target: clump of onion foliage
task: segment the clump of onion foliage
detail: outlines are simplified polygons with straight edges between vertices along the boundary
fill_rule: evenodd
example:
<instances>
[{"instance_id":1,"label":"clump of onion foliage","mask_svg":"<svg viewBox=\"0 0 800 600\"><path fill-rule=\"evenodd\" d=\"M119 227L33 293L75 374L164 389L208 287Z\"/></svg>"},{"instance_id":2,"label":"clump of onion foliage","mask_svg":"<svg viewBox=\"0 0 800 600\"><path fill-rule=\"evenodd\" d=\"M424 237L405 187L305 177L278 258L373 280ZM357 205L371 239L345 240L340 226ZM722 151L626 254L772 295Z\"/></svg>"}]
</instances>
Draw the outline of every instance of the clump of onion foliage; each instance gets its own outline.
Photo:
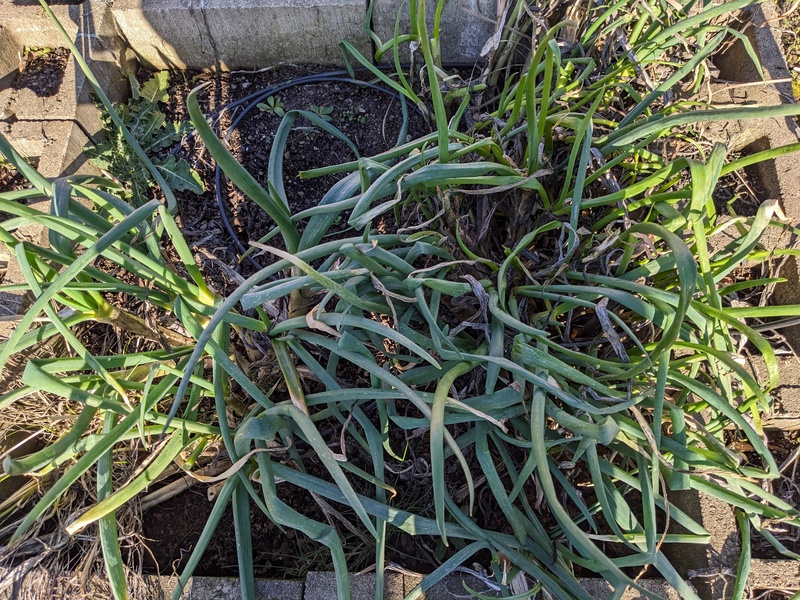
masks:
<instances>
[{"instance_id":1,"label":"clump of onion foliage","mask_svg":"<svg viewBox=\"0 0 800 600\"><path fill-rule=\"evenodd\" d=\"M465 83L441 65L440 4L430 28L424 0L410 2L411 32L375 42L379 55L398 67L390 76L343 42L344 54L428 115L435 131L381 154L301 175L343 174L316 207L294 215L284 188L282 163L289 131L302 112L288 111L275 137L269 161L270 184L266 190L237 162L206 121L194 90L187 101L194 126L224 173L273 220L279 243L257 245L275 259L223 299L209 290L174 220L175 201L165 182L119 121L120 131L160 185L164 198L131 207L109 181L80 177L45 181L2 139L0 150L35 187L0 196L0 209L14 216L2 224L0 235L16 256L36 301L0 350L0 362L56 337L71 349L67 358L29 360L20 387L0 398L2 409L37 391L57 395L82 407L70 432L37 453L4 463L5 474L56 475L45 490L31 485L0 507L8 551L30 537L66 491L89 470L97 472L97 503L65 526L70 536L97 522L109 579L117 598L127 597L114 513L174 463L188 472L205 446L221 439L232 464L180 582L187 582L229 504L233 509L243 598L255 598L250 503L283 528L292 528L328 547L341 599L349 598L346 551L334 526L308 518L281 500L281 488L295 485L348 510L372 540L379 598L391 532L436 536L454 551L407 596L414 599L478 552L491 557L496 587L504 597L526 589L522 597L589 598L574 574L577 567L608 580L617 599L630 586L653 598L629 573L651 564L685 599L697 596L664 555L666 545L709 542L703 526L669 502L672 491L695 490L726 501L746 523L788 554L766 525L776 521L797 525L800 514L762 485L780 475L760 425L779 375L774 350L747 320L798 315L800 306L752 307L731 304L732 295L779 280L729 281L733 272L794 251L762 248L758 241L780 214L775 201L765 202L754 216L718 216L713 193L722 176L796 148L771 150L731 162L724 144L703 147L692 157L665 158L670 137L697 122L786 116L800 112L795 105L712 110L693 98L709 76L708 62L727 40L748 40L725 23L728 15L755 2L738 0L717 6L697 2L591 3L567 14L547 2L509 4L499 33L488 45L489 69ZM395 495L391 480L403 458L396 431L422 433L429 450L433 511ZM164 346L162 350L94 357L72 330L83 321L112 322ZM121 443L138 439L150 458L124 485L112 486L114 451ZM178 322L178 328L158 328L108 303L108 290L147 302ZM277 367L274 381L262 381L235 357L236 345L260 349ZM12 232L28 223L42 224L50 232L50 248L15 239ZM739 352L745 340L768 367L765 381L747 369ZM37 213L16 201L41 196L52 199L52 214ZM494 510L495 523L481 523L474 514L478 496ZM210 424L197 414L202 399L213 400L218 418ZM727 446L731 435L753 447L747 460ZM391 214L404 228L376 234L377 222ZM745 559L736 574L735 593L741 597L749 569ZM371 457L367 469L348 461L347 448ZM352 228L343 237L327 235L340 219ZM244 399L245 414L229 420L229 406ZM624 549L614 558L603 549L608 542ZM414 67L400 66L413 46ZM166 244L181 262L169 264ZM117 268L98 269L98 257Z\"/></svg>"}]
</instances>

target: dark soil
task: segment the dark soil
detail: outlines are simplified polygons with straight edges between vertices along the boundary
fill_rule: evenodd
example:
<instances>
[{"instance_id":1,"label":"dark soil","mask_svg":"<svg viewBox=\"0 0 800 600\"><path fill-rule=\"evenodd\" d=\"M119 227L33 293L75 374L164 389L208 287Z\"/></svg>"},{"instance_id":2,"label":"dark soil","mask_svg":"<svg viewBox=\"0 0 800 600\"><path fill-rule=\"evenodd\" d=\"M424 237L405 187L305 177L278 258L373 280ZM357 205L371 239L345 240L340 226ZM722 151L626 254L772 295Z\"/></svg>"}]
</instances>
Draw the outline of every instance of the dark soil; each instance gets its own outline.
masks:
<instances>
[{"instance_id":1,"label":"dark soil","mask_svg":"<svg viewBox=\"0 0 800 600\"><path fill-rule=\"evenodd\" d=\"M149 510L143 516L143 534L146 544L144 571L166 574L181 571L199 538L213 507L207 496L208 486L199 486ZM255 576L267 578L302 578L310 570L329 570L331 566L328 548L299 532L286 528L283 532L251 501L250 513ZM405 508L419 515L434 518L428 435L406 436L398 429L392 432L392 447L406 451L408 459L402 463L387 459L387 481L397 492L393 506L399 509ZM343 542L350 570L358 571L374 564L374 544L353 511L333 502L328 503L353 527L344 526L340 519L328 515L307 490L282 482L276 487L279 499L308 518L334 526ZM448 548L443 547L439 539L428 536L412 536L390 527L386 560L416 572L428 573L460 549L453 544ZM236 576L238 572L236 540L232 509L228 506L195 573L208 576ZM482 508L475 518L482 526L495 529L501 524L506 525L493 501L484 484L479 504ZM371 464L369 455L359 447L347 447L347 461L370 472ZM334 422L319 424L319 428L331 447L337 448L342 426ZM454 491L464 483L460 468L454 460L448 460L446 469ZM313 460L313 453L309 453L305 468L316 477L331 481L324 468ZM374 496L374 487L354 481L357 491L368 496ZM414 409L410 407L406 414L411 415Z\"/></svg>"},{"instance_id":2,"label":"dark soil","mask_svg":"<svg viewBox=\"0 0 800 600\"><path fill-rule=\"evenodd\" d=\"M170 150L178 158L186 158L203 178L206 192L199 196L190 192L178 192L179 222L186 238L202 256L204 274L224 295L236 286L231 271L247 276L255 270L255 264L237 261L250 241L258 241L274 227L273 220L222 176L220 199L237 240L228 235L218 203L214 164L199 140L191 138L184 146ZM324 115L356 145L361 156L373 156L396 145L403 120L399 101L395 95L339 81L297 85L275 94L275 105L284 110L314 110ZM145 553L145 570L170 573L183 568L214 506L206 497L207 485L195 488L147 511L143 519L143 532L149 551ZM301 118L295 122L284 152L284 185L292 214L315 206L342 175L300 180L299 171L337 164L357 158L346 144ZM163 109L169 120L187 120L186 95L202 81L211 83L200 98L205 114L214 114L253 91L324 71L320 66L249 73L199 74L172 73L169 105ZM260 577L302 577L308 570L331 567L327 548L288 528L284 534L251 502L255 574ZM282 116L253 107L232 132L229 126L243 108L228 109L219 120L220 137L228 137L232 153L267 190L267 164L273 139ZM393 531L388 559L416 571L428 572L459 548L442 551L436 539L415 538ZM235 575L238 571L233 513L228 507L195 573L202 575ZM416 513L422 505L432 509L430 475L419 465L429 465L427 438L420 437L410 442L420 454L408 465L396 465L394 469L405 472L392 482L401 498L414 502ZM328 523L325 513L308 491L284 484L277 486L280 499L309 518ZM369 566L374 559L374 547L332 519L345 542L349 568L356 570ZM417 137L426 131L422 117L411 110L408 134ZM369 456L358 456L358 449L348 449L348 459L370 471ZM363 531L355 516L336 505L342 516ZM337 440L342 425L334 421L328 428L331 438ZM261 266L274 260L269 256L256 256ZM361 373L342 374L349 381L357 381ZM268 243L282 248L282 241L278 236ZM142 71L140 79L147 80L151 74ZM315 475L327 479L324 469ZM396 440L401 449L407 440ZM336 228L341 235L344 224ZM359 490L368 495L375 491ZM306 468L316 468L310 461Z\"/></svg>"},{"instance_id":3,"label":"dark soil","mask_svg":"<svg viewBox=\"0 0 800 600\"><path fill-rule=\"evenodd\" d=\"M202 267L212 283L220 287L223 294L228 288L227 277L219 272L219 262L246 277L275 259L270 256L259 256L239 264L239 258L251 241L258 241L274 227L274 222L260 207L241 193L222 174L218 203L214 164L199 139L191 138L183 147L170 150L177 158L186 158L200 174L205 184L206 192L199 196L190 192L177 192L180 224L185 236L206 259ZM318 109L355 144L361 156L369 157L392 148L397 142L403 121L400 102L394 95L344 82L325 82L291 87L274 95L275 101L283 111ZM301 117L295 122L283 155L284 185L292 214L317 205L341 175L301 180L298 175L300 171L352 161L356 158L347 145ZM256 91L309 75L323 73L323 67L286 67L272 71L190 75L180 72L171 74L170 102L163 110L172 121L189 119L185 101L189 92L200 83L209 82L207 89L199 96L205 115L217 114L234 102ZM253 105L233 131L229 125L241 114L243 107L228 108L219 119L219 136L227 138L232 152L264 189L268 189L267 165L274 135L282 119L273 111L260 110ZM410 107L409 135L416 137L427 131L422 117ZM268 243L279 248L283 247L282 239L278 235ZM231 239L224 219L228 221L237 239ZM150 73L142 72L139 79L146 80ZM335 228L341 231L346 227L341 223Z\"/></svg>"},{"instance_id":4,"label":"dark soil","mask_svg":"<svg viewBox=\"0 0 800 600\"><path fill-rule=\"evenodd\" d=\"M66 48L45 49L31 48L27 53L23 66L14 84L14 89L29 89L40 97L50 97L56 94L60 88L71 52Z\"/></svg>"},{"instance_id":5,"label":"dark soil","mask_svg":"<svg viewBox=\"0 0 800 600\"><path fill-rule=\"evenodd\" d=\"M9 164L0 162L0 193L9 191L13 191L22 189L29 187L24 177L20 174ZM10 215L0 209L0 222L10 218ZM0 276L0 281L2 281L2 276Z\"/></svg>"},{"instance_id":6,"label":"dark soil","mask_svg":"<svg viewBox=\"0 0 800 600\"><path fill-rule=\"evenodd\" d=\"M206 498L208 486L199 486L147 511L142 517L143 535L147 545L143 567L146 572L169 574L181 571L195 546L214 505ZM331 569L330 558L326 547L311 540L303 534L289 529L282 532L251 502L250 512L255 576L266 578L302 578L310 570ZM397 492L392 505L430 519L434 517L428 432L404 432L397 427L390 431L391 447L407 457L403 463L387 458L387 481ZM327 516L307 490L284 483L277 485L279 499L309 518L335 526L343 542L350 570L358 571L374 564L374 545L353 512L335 503L329 503L361 533L361 538L338 520ZM386 561L426 575L460 549L458 540L451 540L451 547L444 547L437 537L411 536L390 526ZM238 571L235 532L232 511L228 506L195 572L207 576L236 576ZM478 482L473 520L482 528L513 536L513 531L487 484ZM450 495L466 508L467 498L464 477L457 462L451 458L446 463L446 479ZM538 497L536 483L532 478L523 493L546 529L552 529L557 523ZM582 484L591 480L588 471L580 462L575 469L565 473L572 484L582 491L584 502L590 507L596 500L590 487ZM330 447L338 451L341 425L335 421L317 424ZM347 449L348 461L360 468L371 472L371 460L367 453L355 444ZM494 463L508 490L514 485L501 457L493 454ZM626 556L630 551L621 544L605 544L602 551L613 557ZM312 474L322 479L331 480L323 468L314 462L311 452L306 466ZM654 569L624 568L628 576L657 577ZM407 416L419 417L414 406L398 403L398 412ZM581 513L566 495L562 493L563 505L578 519ZM355 481L356 490L367 496L374 496L374 490L368 485ZM610 533L610 528L599 513L595 517L600 533ZM632 507L636 507L642 500L636 492L626 494ZM486 566L491 562L491 556L478 555L472 559ZM475 453L470 448L464 453L468 463L475 464ZM515 461L522 465L526 454L515 448ZM592 576L590 571L577 567L576 576ZM664 527L663 514L659 513L659 527ZM569 453L563 453L558 459L569 460Z\"/></svg>"},{"instance_id":7,"label":"dark soil","mask_svg":"<svg viewBox=\"0 0 800 600\"><path fill-rule=\"evenodd\" d=\"M714 190L713 196L715 205L718 215L725 215L734 214L738 216L754 217L759 208L768 195L763 189L758 177L746 172L744 174L735 172L721 178Z\"/></svg>"},{"instance_id":8,"label":"dark soil","mask_svg":"<svg viewBox=\"0 0 800 600\"><path fill-rule=\"evenodd\" d=\"M7 164L0 163L0 192L3 192L22 189L26 187L26 181L22 175L17 172L14 168Z\"/></svg>"}]
</instances>

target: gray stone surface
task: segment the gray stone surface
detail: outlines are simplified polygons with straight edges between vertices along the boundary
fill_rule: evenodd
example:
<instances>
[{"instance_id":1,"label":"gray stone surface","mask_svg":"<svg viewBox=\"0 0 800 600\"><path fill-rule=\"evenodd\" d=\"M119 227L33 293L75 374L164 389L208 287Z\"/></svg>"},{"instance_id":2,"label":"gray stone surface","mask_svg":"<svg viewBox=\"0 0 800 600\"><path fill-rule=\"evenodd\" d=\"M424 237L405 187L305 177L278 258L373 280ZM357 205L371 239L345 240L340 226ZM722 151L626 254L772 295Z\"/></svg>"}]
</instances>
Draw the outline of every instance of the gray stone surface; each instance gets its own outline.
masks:
<instances>
[{"instance_id":1,"label":"gray stone surface","mask_svg":"<svg viewBox=\"0 0 800 600\"><path fill-rule=\"evenodd\" d=\"M750 24L745 31L759 57L765 78L769 81L785 79L784 83L763 83L743 44L738 43L714 59L724 83L715 84L713 100L715 104L770 105L794 102L790 76L776 31L771 25L777 22L779 13L773 1L749 8ZM726 143L730 150L747 154L800 142L800 129L791 117L783 119L768 119L746 122L734 122L707 127L710 137ZM794 153L755 165L748 170L748 175L756 180L764 192L764 199L773 198L778 199L791 224L797 226L800 222L800 157ZM774 304L791 304L800 302L800 266L795 258L791 256L781 268L780 275L788 279L786 283L776 286L773 298ZM772 227L766 232L762 242L768 248L787 248L796 242L795 237ZM800 325L781 330L796 351L800 351ZM800 413L800 394L795 394L794 402L788 398L786 408Z\"/></svg>"},{"instance_id":2,"label":"gray stone surface","mask_svg":"<svg viewBox=\"0 0 800 600\"><path fill-rule=\"evenodd\" d=\"M800 562L793 560L776 560L754 559L751 562L751 568L748 582L753 590L800 590Z\"/></svg>"},{"instance_id":3,"label":"gray stone surface","mask_svg":"<svg viewBox=\"0 0 800 600\"><path fill-rule=\"evenodd\" d=\"M665 554L682 576L687 577L696 587L701 598L712 600L721 600L729 596L731 588L731 576L735 573L741 547L733 510L728 504L705 494L691 490L679 492L670 492L669 501L705 528L711 538L708 545L685 544L665 546Z\"/></svg>"},{"instance_id":4,"label":"gray stone surface","mask_svg":"<svg viewBox=\"0 0 800 600\"><path fill-rule=\"evenodd\" d=\"M0 338L6 338L10 336L16 325L17 319L16 315L21 315L34 300L32 294L28 292L1 292L0 297ZM16 284L25 283L25 279L12 250L0 242L0 261L6 263L5 272L1 281L5 284ZM35 224L28 224L15 230L13 235L18 239L39 245L48 246L46 230L42 226ZM49 201L28 202L28 206L43 212L49 212L50 206Z\"/></svg>"},{"instance_id":5,"label":"gray stone surface","mask_svg":"<svg viewBox=\"0 0 800 600\"><path fill-rule=\"evenodd\" d=\"M237 600L242 597L239 580L234 578L192 577L191 582L191 588L188 594L188 600ZM303 581L271 580L256 580L256 600L303 600Z\"/></svg>"},{"instance_id":6,"label":"gray stone surface","mask_svg":"<svg viewBox=\"0 0 800 600\"><path fill-rule=\"evenodd\" d=\"M499 596L493 589L484 582L477 578L466 573L454 573L424 592L420 598L427 600L453 600L467 598L471 597L465 586L472 590L487 596L492 597ZM422 577L406 575L404 579L405 594L409 594L415 587L419 585L422 579Z\"/></svg>"},{"instance_id":7,"label":"gray stone surface","mask_svg":"<svg viewBox=\"0 0 800 600\"><path fill-rule=\"evenodd\" d=\"M341 64L338 42L346 38L368 55L371 44L364 30L365 3L361 0L117 0L112 9L120 30L131 47L143 63L156 68L210 68L227 69L270 66L283 62L313 62L325 64Z\"/></svg>"},{"instance_id":8,"label":"gray stone surface","mask_svg":"<svg viewBox=\"0 0 800 600\"><path fill-rule=\"evenodd\" d=\"M337 600L336 576L334 572L309 572L306 579L304 600ZM376 581L374 572L360 575L351 575L351 594L352 600L373 600L375 596ZM388 571L385 575L384 590L384 600L400 600L404 597L403 576Z\"/></svg>"},{"instance_id":9,"label":"gray stone surface","mask_svg":"<svg viewBox=\"0 0 800 600\"><path fill-rule=\"evenodd\" d=\"M60 34L45 14L37 0L0 0L0 88L6 88L13 80L20 62L23 46L54 47L62 45ZM98 14L104 13L107 7L101 1L91 0L84 5L54 6L53 10L70 36L75 40L79 28L78 23L84 21L84 14L94 21Z\"/></svg>"},{"instance_id":10,"label":"gray stone surface","mask_svg":"<svg viewBox=\"0 0 800 600\"><path fill-rule=\"evenodd\" d=\"M173 594L178 584L178 577L152 576L143 576L143 589L139 595L143 598L147 598L147 600L171 600ZM190 580L190 584L186 586L179 597L182 600L190 600L190 593L192 588ZM136 595L131 593L132 597Z\"/></svg>"},{"instance_id":11,"label":"gray stone surface","mask_svg":"<svg viewBox=\"0 0 800 600\"><path fill-rule=\"evenodd\" d=\"M10 88L21 64L22 53L25 46L46 47L64 47L65 43L62 37L36 1L31 3L26 0L0 0L0 90L0 114L4 119L12 116L18 120L76 120L93 137L100 131L99 113L89 95L90 87L74 60L70 60L58 93L51 97L38 97L29 89L14 90ZM127 83L123 71L131 67L130 58L116 31L108 3L101 0L89 0L81 5L53 6L54 11L70 37L90 64L94 73L107 95L113 100L120 100L127 95Z\"/></svg>"},{"instance_id":12,"label":"gray stone surface","mask_svg":"<svg viewBox=\"0 0 800 600\"><path fill-rule=\"evenodd\" d=\"M73 121L65 120L61 121L17 121L13 123L0 123L0 132L7 137L18 152L33 162L43 176L51 178L79 173L86 174L99 174L98 170L90 164L82 153L83 148L90 142L81 127Z\"/></svg>"},{"instance_id":13,"label":"gray stone surface","mask_svg":"<svg viewBox=\"0 0 800 600\"><path fill-rule=\"evenodd\" d=\"M666 600L681 600L679 594L664 581L659 579L645 579L637 581L643 588L658 595ZM601 579L595 579L583 578L579 580L584 589L589 592L592 596L598 600L604 600L610 596L612 589L610 585L605 581ZM622 600L646 600L647 596L635 589L628 589L623 593Z\"/></svg>"},{"instance_id":14,"label":"gray stone surface","mask_svg":"<svg viewBox=\"0 0 800 600\"><path fill-rule=\"evenodd\" d=\"M46 177L53 178L77 173L88 174L99 174L98 170L88 162L82 152L89 140L79 126L73 121L19 121L11 124L0 122L0 130L21 154L37 165L39 172ZM12 332L16 321L8 318L23 312L29 303L30 296L20 292L0 292L0 337L5 338ZM12 252L0 243L0 263L5 272L2 279L5 284L24 283L24 278ZM48 243L46 230L41 225L29 224L14 231L16 237L46 247ZM44 212L49 212L50 204L48 200L28 201L28 206Z\"/></svg>"},{"instance_id":15,"label":"gray stone surface","mask_svg":"<svg viewBox=\"0 0 800 600\"><path fill-rule=\"evenodd\" d=\"M501 597L481 580L468 574L462 573L457 573L446 578L421 596L426 600L454 600L469 597L465 584L472 590L489 597ZM662 579L647 579L637 582L644 588L660 596L666 600L680 600L680 595ZM604 600L610 596L612 588L605 580L594 578L583 578L579 580L582 587L594 597L599 600ZM636 589L628 589L623 593L622 600L643 600L647 597ZM421 577L405 576L404 581L406 595L421 581Z\"/></svg>"},{"instance_id":16,"label":"gray stone surface","mask_svg":"<svg viewBox=\"0 0 800 600\"><path fill-rule=\"evenodd\" d=\"M442 14L441 39L446 40L441 49L443 62L447 64L473 64L478 58L483 47L489 38L494 34L497 20L497 0L452 0L445 7ZM408 3L397 0L375 0L372 21L374 30L383 43L393 37L398 11L401 11L400 26L400 33L409 33ZM435 1L429 0L426 4L429 29L432 29L436 5ZM401 60L408 62L408 44L401 46Z\"/></svg>"}]
</instances>

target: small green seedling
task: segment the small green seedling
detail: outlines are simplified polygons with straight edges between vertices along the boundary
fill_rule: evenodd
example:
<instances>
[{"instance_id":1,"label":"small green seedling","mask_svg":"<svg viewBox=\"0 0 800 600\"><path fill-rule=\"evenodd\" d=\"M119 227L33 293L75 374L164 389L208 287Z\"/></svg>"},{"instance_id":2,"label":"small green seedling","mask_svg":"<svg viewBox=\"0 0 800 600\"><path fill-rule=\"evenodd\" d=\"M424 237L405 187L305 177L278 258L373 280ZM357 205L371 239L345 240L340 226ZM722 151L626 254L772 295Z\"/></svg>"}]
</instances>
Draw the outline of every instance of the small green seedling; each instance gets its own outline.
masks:
<instances>
[{"instance_id":1,"label":"small green seedling","mask_svg":"<svg viewBox=\"0 0 800 600\"><path fill-rule=\"evenodd\" d=\"M366 110L363 106L360 105L356 106L350 106L348 109L340 110L339 121L340 123L347 122L356 122L360 124L365 124L367 119L366 114Z\"/></svg>"},{"instance_id":2,"label":"small green seedling","mask_svg":"<svg viewBox=\"0 0 800 600\"><path fill-rule=\"evenodd\" d=\"M197 171L185 160L163 151L182 139L192 129L188 122L170 122L158 106L169 101L169 72L161 71L152 75L148 81L140 85L135 78L131 78L131 98L126 102L116 106L120 118L171 188L177 191L187 190L200 195L204 190L204 185ZM103 123L107 139L84 150L94 165L114 176L124 187L126 196L136 207L146 202L155 183L147 167L134 153L108 114L103 111Z\"/></svg>"},{"instance_id":3,"label":"small green seedling","mask_svg":"<svg viewBox=\"0 0 800 600\"><path fill-rule=\"evenodd\" d=\"M317 115L321 118L326 121L332 121L333 106L323 106L311 105L310 110L313 113Z\"/></svg>"},{"instance_id":4,"label":"small green seedling","mask_svg":"<svg viewBox=\"0 0 800 600\"><path fill-rule=\"evenodd\" d=\"M279 117L284 117L285 112L283 104L277 96L271 96L266 99L266 102L259 103L256 105L261 111L273 114Z\"/></svg>"},{"instance_id":5,"label":"small green seedling","mask_svg":"<svg viewBox=\"0 0 800 600\"><path fill-rule=\"evenodd\" d=\"M41 57L45 56L49 54L53 51L50 47L25 46L23 50L23 56L31 58L37 57Z\"/></svg>"}]
</instances>

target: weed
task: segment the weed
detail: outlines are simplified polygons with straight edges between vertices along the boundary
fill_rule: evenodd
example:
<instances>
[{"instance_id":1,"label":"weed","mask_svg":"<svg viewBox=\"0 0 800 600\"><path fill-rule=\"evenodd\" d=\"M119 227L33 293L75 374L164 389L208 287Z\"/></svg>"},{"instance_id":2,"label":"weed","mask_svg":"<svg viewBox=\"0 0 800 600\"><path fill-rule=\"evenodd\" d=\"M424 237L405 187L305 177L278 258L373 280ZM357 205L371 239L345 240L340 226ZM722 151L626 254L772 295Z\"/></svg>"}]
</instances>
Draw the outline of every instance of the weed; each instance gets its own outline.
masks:
<instances>
[{"instance_id":1,"label":"weed","mask_svg":"<svg viewBox=\"0 0 800 600\"><path fill-rule=\"evenodd\" d=\"M339 110L339 120L338 118L340 124L345 122L362 124L366 123L367 116L365 107L361 105L355 105Z\"/></svg>"},{"instance_id":2,"label":"weed","mask_svg":"<svg viewBox=\"0 0 800 600\"><path fill-rule=\"evenodd\" d=\"M46 56L53 52L53 48L48 47L28 46L24 46L23 51L23 56L27 57L28 59L45 57Z\"/></svg>"},{"instance_id":3,"label":"weed","mask_svg":"<svg viewBox=\"0 0 800 600\"><path fill-rule=\"evenodd\" d=\"M285 116L285 112L283 104L277 96L269 96L265 103L258 103L256 107L265 112L281 117Z\"/></svg>"},{"instance_id":4,"label":"weed","mask_svg":"<svg viewBox=\"0 0 800 600\"><path fill-rule=\"evenodd\" d=\"M163 71L155 74L141 86L131 77L132 98L116 107L119 117L168 184L173 190L186 190L199 194L203 192L203 185L199 175L184 159L177 159L172 153L162 158L159 153L182 139L191 129L189 122L168 122L164 114L159 110L158 105L168 100L169 72ZM114 177L123 187L135 205L140 205L149 198L150 190L155 184L151 174L147 167L132 150L119 129L106 112L103 121L107 140L85 149L94 164Z\"/></svg>"},{"instance_id":5,"label":"weed","mask_svg":"<svg viewBox=\"0 0 800 600\"><path fill-rule=\"evenodd\" d=\"M334 110L332 106L323 106L311 105L309 109L311 113L316 115L325 121L332 121L332 114Z\"/></svg>"}]
</instances>

